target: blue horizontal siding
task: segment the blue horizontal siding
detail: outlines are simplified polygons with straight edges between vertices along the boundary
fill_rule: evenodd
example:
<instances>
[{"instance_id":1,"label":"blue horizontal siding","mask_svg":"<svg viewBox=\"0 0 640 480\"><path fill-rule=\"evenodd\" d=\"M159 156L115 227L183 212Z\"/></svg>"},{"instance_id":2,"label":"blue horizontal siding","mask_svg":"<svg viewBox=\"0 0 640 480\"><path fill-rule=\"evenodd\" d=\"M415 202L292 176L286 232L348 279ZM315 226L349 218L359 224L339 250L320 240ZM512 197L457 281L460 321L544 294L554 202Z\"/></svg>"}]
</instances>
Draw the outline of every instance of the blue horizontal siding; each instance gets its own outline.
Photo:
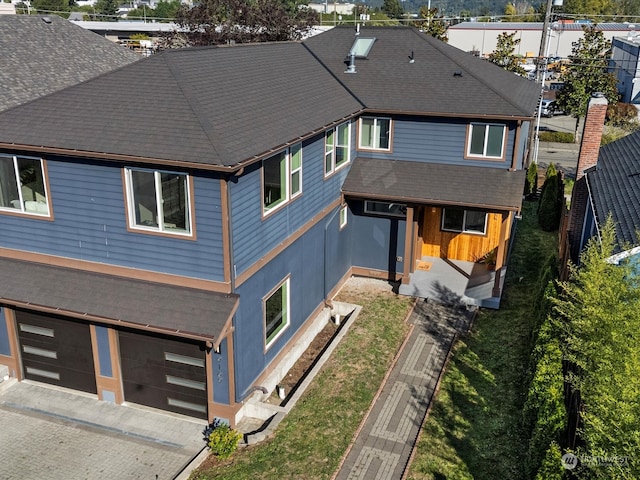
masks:
<instances>
[{"instance_id":1,"label":"blue horizontal siding","mask_svg":"<svg viewBox=\"0 0 640 480\"><path fill-rule=\"evenodd\" d=\"M327 293L326 288L335 284L348 270L348 252L344 252L343 259L337 262L331 255L331 247L325 249L325 237L328 246L345 244L348 233L344 230L339 231L335 211L324 218L284 251L238 287L237 291L240 295L240 303L234 319L234 354L237 401L244 396L255 380L286 345L318 306L322 304ZM290 325L265 353L262 304L264 297L284 280L289 274L290 278ZM328 270L324 271L325 257Z\"/></svg>"},{"instance_id":2,"label":"blue horizontal siding","mask_svg":"<svg viewBox=\"0 0 640 480\"><path fill-rule=\"evenodd\" d=\"M230 183L234 264L236 268L236 273L240 274L294 233L329 204L340 197L340 189L349 168L343 168L328 178L324 179L324 133L303 143L302 194L262 220L261 176L260 161L246 169L243 175L235 182ZM355 151L351 150L351 157L353 160ZM355 143L352 137L352 145Z\"/></svg>"},{"instance_id":3,"label":"blue horizontal siding","mask_svg":"<svg viewBox=\"0 0 640 480\"><path fill-rule=\"evenodd\" d=\"M349 220L352 227L352 262L353 266L397 273L403 272L404 262L397 262L397 256L403 257L406 234L406 221L400 218L369 215L363 214L363 202L350 202L350 206L353 213Z\"/></svg>"},{"instance_id":4,"label":"blue horizontal siding","mask_svg":"<svg viewBox=\"0 0 640 480\"><path fill-rule=\"evenodd\" d=\"M359 151L357 155L368 158L392 158L398 160L456 164L462 165L486 166L495 168L503 164L507 167L511 164L516 127L514 122L508 122L508 131L506 159L502 162L465 159L466 138L467 126L475 120L436 118L427 118L405 117L394 117L393 126L393 148L391 153ZM480 124L488 120L478 120Z\"/></svg>"},{"instance_id":5,"label":"blue horizontal siding","mask_svg":"<svg viewBox=\"0 0 640 480\"><path fill-rule=\"evenodd\" d=\"M54 221L46 221L33 218L0 215L1 230L0 245L4 247L140 269L219 281L223 280L222 236L219 179L207 174L194 177L195 205L195 227L197 240L152 235L127 231L121 165L96 162L83 162L60 158L49 158L47 164Z\"/></svg>"}]
</instances>

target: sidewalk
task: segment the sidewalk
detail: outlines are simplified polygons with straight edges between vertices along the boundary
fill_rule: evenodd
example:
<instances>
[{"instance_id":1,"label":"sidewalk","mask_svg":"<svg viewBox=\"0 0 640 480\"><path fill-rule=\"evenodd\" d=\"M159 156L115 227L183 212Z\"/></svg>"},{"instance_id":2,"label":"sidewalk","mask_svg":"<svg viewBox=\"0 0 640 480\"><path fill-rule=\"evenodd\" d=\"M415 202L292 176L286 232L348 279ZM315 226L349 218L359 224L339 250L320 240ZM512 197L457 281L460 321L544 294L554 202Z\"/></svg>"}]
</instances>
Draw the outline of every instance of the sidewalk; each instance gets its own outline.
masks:
<instances>
[{"instance_id":1,"label":"sidewalk","mask_svg":"<svg viewBox=\"0 0 640 480\"><path fill-rule=\"evenodd\" d=\"M474 312L434 304L418 299L410 318L411 329L395 361L345 456L341 467L334 476L334 480L373 479L382 480L386 479L393 480L402 478L416 442L417 437L435 392L447 358L456 335L468 331Z\"/></svg>"}]
</instances>

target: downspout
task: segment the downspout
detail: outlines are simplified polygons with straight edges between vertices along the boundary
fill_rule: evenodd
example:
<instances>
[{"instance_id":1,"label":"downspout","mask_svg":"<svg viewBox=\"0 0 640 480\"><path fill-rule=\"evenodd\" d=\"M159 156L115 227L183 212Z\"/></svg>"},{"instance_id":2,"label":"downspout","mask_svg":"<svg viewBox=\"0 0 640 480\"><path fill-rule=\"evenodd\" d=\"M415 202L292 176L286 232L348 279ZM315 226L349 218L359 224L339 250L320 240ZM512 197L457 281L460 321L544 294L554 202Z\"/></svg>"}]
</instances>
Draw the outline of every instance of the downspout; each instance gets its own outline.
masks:
<instances>
[{"instance_id":1,"label":"downspout","mask_svg":"<svg viewBox=\"0 0 640 480\"><path fill-rule=\"evenodd\" d=\"M230 289L231 293L235 293L236 269L234 254L233 232L232 225L232 218L231 211L232 207L229 180L232 177L228 177L224 180L227 184L226 192L227 202L228 231L229 251L230 273ZM240 176L244 172L244 167L243 167L232 175L236 177Z\"/></svg>"}]
</instances>

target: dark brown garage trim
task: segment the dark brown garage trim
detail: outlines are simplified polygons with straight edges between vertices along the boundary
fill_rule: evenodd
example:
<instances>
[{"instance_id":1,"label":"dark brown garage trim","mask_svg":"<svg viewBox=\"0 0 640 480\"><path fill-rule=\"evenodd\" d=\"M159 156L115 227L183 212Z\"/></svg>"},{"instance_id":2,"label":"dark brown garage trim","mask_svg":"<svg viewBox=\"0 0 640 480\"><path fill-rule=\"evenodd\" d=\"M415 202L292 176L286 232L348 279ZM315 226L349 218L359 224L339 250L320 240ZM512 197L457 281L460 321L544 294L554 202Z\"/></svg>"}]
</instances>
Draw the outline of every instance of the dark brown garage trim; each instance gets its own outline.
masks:
<instances>
[{"instance_id":1,"label":"dark brown garage trim","mask_svg":"<svg viewBox=\"0 0 640 480\"><path fill-rule=\"evenodd\" d=\"M0 284L0 304L30 309L36 311L52 313L109 324L173 335L208 342L216 349L231 326L231 320L238 306L240 296L233 294L224 294L192 288L180 287L43 264L12 259L3 259L0 263L0 278L4 279Z\"/></svg>"}]
</instances>

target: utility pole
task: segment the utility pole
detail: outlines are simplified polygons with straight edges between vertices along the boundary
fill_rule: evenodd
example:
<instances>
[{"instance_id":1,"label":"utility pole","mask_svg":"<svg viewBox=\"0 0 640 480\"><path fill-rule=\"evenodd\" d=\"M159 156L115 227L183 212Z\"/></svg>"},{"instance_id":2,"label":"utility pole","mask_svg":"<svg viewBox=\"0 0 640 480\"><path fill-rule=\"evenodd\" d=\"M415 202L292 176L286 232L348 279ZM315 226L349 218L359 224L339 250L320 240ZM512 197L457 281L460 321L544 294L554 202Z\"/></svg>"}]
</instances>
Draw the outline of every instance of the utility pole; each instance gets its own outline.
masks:
<instances>
[{"instance_id":1,"label":"utility pole","mask_svg":"<svg viewBox=\"0 0 640 480\"><path fill-rule=\"evenodd\" d=\"M540 47L536 71L536 81L539 82L541 81L541 72L543 69L543 64L546 60L544 56L547 49L547 45L549 42L549 26L551 17L552 9L552 5L555 4L554 0L547 0L547 4L545 14L542 30ZM563 2L560 0L560 6Z\"/></svg>"}]
</instances>

